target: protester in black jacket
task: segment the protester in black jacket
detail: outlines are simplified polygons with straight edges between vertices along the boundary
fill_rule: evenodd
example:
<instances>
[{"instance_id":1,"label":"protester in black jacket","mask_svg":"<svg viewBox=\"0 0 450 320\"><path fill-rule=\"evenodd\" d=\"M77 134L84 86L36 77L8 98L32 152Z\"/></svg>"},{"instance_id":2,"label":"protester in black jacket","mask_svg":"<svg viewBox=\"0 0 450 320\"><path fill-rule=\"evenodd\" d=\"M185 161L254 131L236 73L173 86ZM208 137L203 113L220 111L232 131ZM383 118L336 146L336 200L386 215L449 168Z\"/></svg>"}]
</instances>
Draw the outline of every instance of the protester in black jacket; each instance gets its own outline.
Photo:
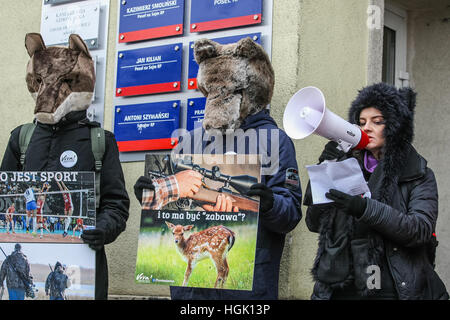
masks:
<instances>
[{"instance_id":1,"label":"protester in black jacket","mask_svg":"<svg viewBox=\"0 0 450 320\"><path fill-rule=\"evenodd\" d=\"M91 128L100 126L100 123L88 121L86 111L91 104L95 82L94 63L85 43L77 34L69 35L69 47L46 47L40 34L30 33L25 36L25 45L30 58L27 68L26 78L28 89L37 102L34 108L35 128L26 152L24 166L21 165L19 142L21 125L12 131L0 169L6 171L96 171L96 165L91 142ZM81 238L96 252L96 281L95 299L106 299L108 292L108 269L104 245L112 242L125 230L129 207L129 199L126 189L116 141L112 133L105 130L105 146L100 174L100 199L96 214L96 228L92 230L85 230ZM72 155L70 164L64 163L64 155Z\"/></svg>"},{"instance_id":2,"label":"protester in black jacket","mask_svg":"<svg viewBox=\"0 0 450 320\"><path fill-rule=\"evenodd\" d=\"M95 171L95 163L91 148L90 127L100 125L89 121L86 117L86 111L76 111L67 114L63 120L54 125L43 124L38 122L27 150L25 166L21 168L20 162L19 139L20 126L12 131L10 139L5 152L1 166L1 171ZM105 131L105 151L101 173L100 206L97 210L95 230L85 230L82 237L84 241L90 244L92 248L96 250L96 299L106 299L108 286L108 271L104 245L112 242L125 230L129 207L129 200L125 185L123 173L118 154L117 144L112 133ZM78 156L77 164L70 168L65 168L60 161L60 157L67 149L75 152Z\"/></svg>"},{"instance_id":3,"label":"protester in black jacket","mask_svg":"<svg viewBox=\"0 0 450 320\"><path fill-rule=\"evenodd\" d=\"M309 184L304 203L309 206L306 215L306 222L310 231L319 232L319 246L312 271L315 283L312 299L449 299L446 289L433 267L436 222L438 214L438 197L436 181L432 170L427 167L427 161L412 147L415 94L410 88L398 90L388 84L380 83L362 89L352 105L349 114L349 121L359 125L370 137L369 145L362 152L356 151L345 154L336 149L337 143L329 142L319 160L344 160L352 156L358 160L371 192L371 198L349 195L332 189L325 195L335 202L329 204L313 205Z\"/></svg>"}]
</instances>

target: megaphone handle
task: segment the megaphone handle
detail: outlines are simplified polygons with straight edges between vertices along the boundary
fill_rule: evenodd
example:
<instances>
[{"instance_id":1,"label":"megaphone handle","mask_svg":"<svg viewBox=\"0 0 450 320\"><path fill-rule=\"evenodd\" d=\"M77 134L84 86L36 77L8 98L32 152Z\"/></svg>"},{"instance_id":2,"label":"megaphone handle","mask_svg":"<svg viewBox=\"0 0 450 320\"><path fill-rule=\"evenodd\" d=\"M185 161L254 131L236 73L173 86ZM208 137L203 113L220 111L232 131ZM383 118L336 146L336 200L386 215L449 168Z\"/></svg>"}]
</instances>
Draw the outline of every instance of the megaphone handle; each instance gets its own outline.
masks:
<instances>
[{"instance_id":1,"label":"megaphone handle","mask_svg":"<svg viewBox=\"0 0 450 320\"><path fill-rule=\"evenodd\" d=\"M342 151L346 153L351 149L352 145L352 144L346 142L340 139L336 140L333 140L338 143L338 144L337 148Z\"/></svg>"}]
</instances>

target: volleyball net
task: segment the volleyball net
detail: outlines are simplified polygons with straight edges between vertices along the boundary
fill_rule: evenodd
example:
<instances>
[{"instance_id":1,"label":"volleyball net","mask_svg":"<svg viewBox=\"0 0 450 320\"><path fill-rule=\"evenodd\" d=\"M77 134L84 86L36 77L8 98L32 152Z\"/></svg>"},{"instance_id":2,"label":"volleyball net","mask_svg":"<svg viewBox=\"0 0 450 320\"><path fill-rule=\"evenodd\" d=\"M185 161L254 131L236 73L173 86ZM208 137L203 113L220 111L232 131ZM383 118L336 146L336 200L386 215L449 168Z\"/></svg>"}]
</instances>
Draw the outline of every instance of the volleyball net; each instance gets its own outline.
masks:
<instances>
[{"instance_id":1,"label":"volleyball net","mask_svg":"<svg viewBox=\"0 0 450 320\"><path fill-rule=\"evenodd\" d=\"M11 219L16 223L23 223L27 216L32 218L34 217L41 218L47 225L64 221L68 218L72 218L72 223L77 223L76 219L82 219L83 226L95 226L95 193L94 188L85 188L81 189L63 190L58 191L34 192L35 200L38 205L41 200L44 204L40 211L38 209L27 212L27 202L23 192L16 192L21 190L10 190L11 193L6 193L0 194L0 229L7 228L7 224ZM65 194L70 194L70 213L65 210L67 205L63 196ZM14 203L14 209L11 208ZM7 211L14 211L10 213Z\"/></svg>"}]
</instances>

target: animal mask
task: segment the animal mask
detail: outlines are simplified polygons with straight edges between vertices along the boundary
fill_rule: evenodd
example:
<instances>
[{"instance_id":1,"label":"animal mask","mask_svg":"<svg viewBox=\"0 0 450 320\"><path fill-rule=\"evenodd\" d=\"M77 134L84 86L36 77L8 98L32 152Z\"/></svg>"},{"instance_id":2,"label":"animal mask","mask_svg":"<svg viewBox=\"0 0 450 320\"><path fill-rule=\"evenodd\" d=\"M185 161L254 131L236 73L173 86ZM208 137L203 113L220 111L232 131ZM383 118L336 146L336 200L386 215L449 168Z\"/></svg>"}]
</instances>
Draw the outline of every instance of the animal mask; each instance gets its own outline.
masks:
<instances>
[{"instance_id":1,"label":"animal mask","mask_svg":"<svg viewBox=\"0 0 450 320\"><path fill-rule=\"evenodd\" d=\"M67 114L72 111L78 111L85 110L90 106L93 94L95 82L95 78L94 63L87 47L80 36L73 34L69 36L69 47L46 47L40 34L36 33L28 33L25 39L25 46L31 59L28 61L26 80L29 91L36 102L34 113L37 120L42 123L51 124L56 124Z\"/></svg>"},{"instance_id":2,"label":"animal mask","mask_svg":"<svg viewBox=\"0 0 450 320\"><path fill-rule=\"evenodd\" d=\"M224 133L228 129L237 129L248 115L254 114L264 109L270 102L272 97L274 84L274 72L268 56L262 47L249 38L245 38L233 44L221 45L208 39L203 39L196 42L194 46L195 59L199 66L197 81L199 90L207 97L205 108L205 117L203 121L203 126L206 130L217 129Z\"/></svg>"}]
</instances>

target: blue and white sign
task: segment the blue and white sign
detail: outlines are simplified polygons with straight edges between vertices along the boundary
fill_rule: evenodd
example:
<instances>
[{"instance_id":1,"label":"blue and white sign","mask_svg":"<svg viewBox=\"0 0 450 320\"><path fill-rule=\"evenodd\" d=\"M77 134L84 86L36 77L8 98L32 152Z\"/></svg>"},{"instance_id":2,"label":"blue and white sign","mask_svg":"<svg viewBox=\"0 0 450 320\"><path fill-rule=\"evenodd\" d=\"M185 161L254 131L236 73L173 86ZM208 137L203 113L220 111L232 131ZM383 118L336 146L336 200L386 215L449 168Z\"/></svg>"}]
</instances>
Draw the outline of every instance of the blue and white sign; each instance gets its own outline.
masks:
<instances>
[{"instance_id":1,"label":"blue and white sign","mask_svg":"<svg viewBox=\"0 0 450 320\"><path fill-rule=\"evenodd\" d=\"M180 118L180 100L169 101L139 104L115 106L114 132L120 152L158 150L163 150L172 149L177 143L176 139L171 138L172 132L179 128Z\"/></svg>"},{"instance_id":2,"label":"blue and white sign","mask_svg":"<svg viewBox=\"0 0 450 320\"><path fill-rule=\"evenodd\" d=\"M262 0L192 0L191 5L191 17L190 32L200 32L214 30L261 23L262 15Z\"/></svg>"},{"instance_id":3,"label":"blue and white sign","mask_svg":"<svg viewBox=\"0 0 450 320\"><path fill-rule=\"evenodd\" d=\"M180 91L182 66L182 43L123 51L118 51L118 57L116 87L116 96L127 96Z\"/></svg>"},{"instance_id":4,"label":"blue and white sign","mask_svg":"<svg viewBox=\"0 0 450 320\"><path fill-rule=\"evenodd\" d=\"M188 99L187 110L187 120L186 129L189 131L193 130L201 126L204 118L205 106L206 102L206 98L202 97L200 98L196 98Z\"/></svg>"},{"instance_id":5,"label":"blue and white sign","mask_svg":"<svg viewBox=\"0 0 450 320\"><path fill-rule=\"evenodd\" d=\"M189 59L188 82L188 89L197 89L197 83L198 65L196 61L194 55L194 42L190 42L189 47ZM237 42L241 39L249 37L259 44L261 44L261 33L250 33L252 34L247 34L218 38L210 39L220 44L228 44Z\"/></svg>"},{"instance_id":6,"label":"blue and white sign","mask_svg":"<svg viewBox=\"0 0 450 320\"><path fill-rule=\"evenodd\" d=\"M132 1L121 1L120 10L119 35L119 43L123 43L151 39L159 38L183 34L184 10L184 0L134 0Z\"/></svg>"}]
</instances>

